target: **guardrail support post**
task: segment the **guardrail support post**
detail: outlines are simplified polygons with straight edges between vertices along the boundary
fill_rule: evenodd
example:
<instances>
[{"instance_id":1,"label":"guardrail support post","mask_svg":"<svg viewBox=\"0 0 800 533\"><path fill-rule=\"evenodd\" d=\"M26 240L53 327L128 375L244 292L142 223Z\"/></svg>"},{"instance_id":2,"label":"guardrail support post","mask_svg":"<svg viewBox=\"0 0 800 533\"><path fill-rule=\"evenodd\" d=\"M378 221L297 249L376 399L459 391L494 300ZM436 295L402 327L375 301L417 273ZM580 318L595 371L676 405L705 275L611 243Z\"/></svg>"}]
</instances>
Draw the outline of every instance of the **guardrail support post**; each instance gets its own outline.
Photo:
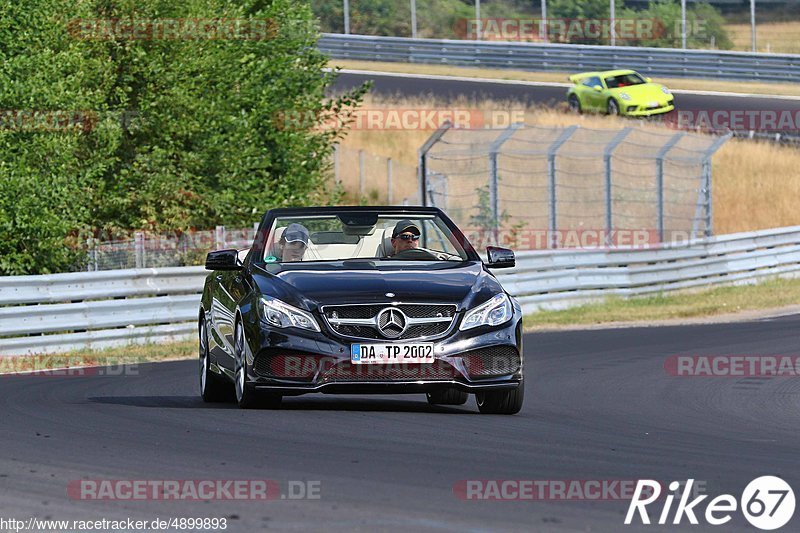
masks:
<instances>
[{"instance_id":1,"label":"guardrail support post","mask_svg":"<svg viewBox=\"0 0 800 533\"><path fill-rule=\"evenodd\" d=\"M656 180L657 202L657 229L660 243L664 243L664 192L663 165L664 159L669 151L675 146L686 133L680 132L674 135L661 147L656 156Z\"/></svg>"},{"instance_id":2,"label":"guardrail support post","mask_svg":"<svg viewBox=\"0 0 800 533\"><path fill-rule=\"evenodd\" d=\"M570 126L564 130L548 149L548 180L549 204L549 227L548 248L555 248L556 243L557 219L556 171L555 161L558 150L572 135L577 130L579 126Z\"/></svg>"},{"instance_id":3,"label":"guardrail support post","mask_svg":"<svg viewBox=\"0 0 800 533\"><path fill-rule=\"evenodd\" d=\"M452 125L451 121L445 121L425 142L418 152L418 176L420 200L420 205L427 206L427 161L428 153L435 143L437 143Z\"/></svg>"},{"instance_id":4,"label":"guardrail support post","mask_svg":"<svg viewBox=\"0 0 800 533\"><path fill-rule=\"evenodd\" d=\"M606 219L606 246L612 245L611 236L613 229L612 204L612 178L611 159L613 152L618 146L632 130L632 128L626 127L618 132L605 148L604 153L605 192L605 201L606 207L605 211Z\"/></svg>"}]
</instances>

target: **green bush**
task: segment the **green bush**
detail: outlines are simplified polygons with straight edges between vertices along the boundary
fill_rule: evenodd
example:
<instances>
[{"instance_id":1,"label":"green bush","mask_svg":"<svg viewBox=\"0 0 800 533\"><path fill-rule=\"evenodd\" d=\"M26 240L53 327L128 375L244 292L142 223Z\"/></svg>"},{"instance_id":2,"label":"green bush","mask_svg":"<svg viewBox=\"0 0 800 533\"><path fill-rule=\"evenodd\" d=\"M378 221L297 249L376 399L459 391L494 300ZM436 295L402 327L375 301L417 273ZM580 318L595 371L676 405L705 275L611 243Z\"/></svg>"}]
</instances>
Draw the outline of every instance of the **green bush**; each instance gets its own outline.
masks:
<instances>
[{"instance_id":1,"label":"green bush","mask_svg":"<svg viewBox=\"0 0 800 533\"><path fill-rule=\"evenodd\" d=\"M169 3L162 0L85 1L51 0L0 0L0 106L3 122L0 128L0 274L51 273L78 267L85 256L81 247L88 233L108 234L133 229L155 231L206 228L219 224L248 227L269 207L311 204L330 200L323 186L334 141L343 135L342 127L316 128L322 121L360 103L364 88L330 101L324 94L336 74L321 73L328 60L315 48L319 26L307 3L287 0L229 2L222 0L189 0ZM268 38L244 39L128 38L120 34L98 38L89 21L178 19L270 20ZM72 127L51 119L65 115L78 117ZM284 119L293 112L312 119L299 122Z\"/></svg>"}]
</instances>

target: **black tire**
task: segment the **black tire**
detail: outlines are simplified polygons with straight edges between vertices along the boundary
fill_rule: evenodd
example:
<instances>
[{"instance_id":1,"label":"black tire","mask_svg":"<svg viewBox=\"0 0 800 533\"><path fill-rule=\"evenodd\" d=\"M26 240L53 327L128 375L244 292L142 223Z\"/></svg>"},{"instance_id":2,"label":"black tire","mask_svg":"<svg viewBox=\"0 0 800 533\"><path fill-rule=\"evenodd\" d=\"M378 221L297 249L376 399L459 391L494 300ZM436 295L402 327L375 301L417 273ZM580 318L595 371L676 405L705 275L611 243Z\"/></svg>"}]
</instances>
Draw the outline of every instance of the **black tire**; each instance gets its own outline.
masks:
<instances>
[{"instance_id":1,"label":"black tire","mask_svg":"<svg viewBox=\"0 0 800 533\"><path fill-rule=\"evenodd\" d=\"M476 393L476 401L479 411L483 414L501 414L510 415L518 413L522 409L524 398L524 381L517 388L497 391L489 391Z\"/></svg>"},{"instance_id":2,"label":"black tire","mask_svg":"<svg viewBox=\"0 0 800 533\"><path fill-rule=\"evenodd\" d=\"M200 375L200 392L202 399L206 402L211 403L224 402L229 400L231 396L230 384L217 374L212 371L210 367L211 363L208 342L207 327L204 318L201 318L199 324L199 353Z\"/></svg>"},{"instance_id":3,"label":"black tire","mask_svg":"<svg viewBox=\"0 0 800 533\"><path fill-rule=\"evenodd\" d=\"M580 114L582 113L582 110L579 98L575 94L571 94L568 98L568 103L570 111Z\"/></svg>"},{"instance_id":4,"label":"black tire","mask_svg":"<svg viewBox=\"0 0 800 533\"><path fill-rule=\"evenodd\" d=\"M281 395L273 393L259 393L249 382L246 370L246 364L244 330L240 322L237 321L235 328L234 339L235 369L235 376L234 374L236 401L239 407L244 409L259 408L269 408L274 409L280 406L282 399Z\"/></svg>"},{"instance_id":5,"label":"black tire","mask_svg":"<svg viewBox=\"0 0 800 533\"><path fill-rule=\"evenodd\" d=\"M607 115L620 116L620 109L619 105L614 98L610 98L607 103Z\"/></svg>"},{"instance_id":6,"label":"black tire","mask_svg":"<svg viewBox=\"0 0 800 533\"><path fill-rule=\"evenodd\" d=\"M439 390L425 394L430 405L462 405L466 403L469 395L467 392L452 388Z\"/></svg>"}]
</instances>

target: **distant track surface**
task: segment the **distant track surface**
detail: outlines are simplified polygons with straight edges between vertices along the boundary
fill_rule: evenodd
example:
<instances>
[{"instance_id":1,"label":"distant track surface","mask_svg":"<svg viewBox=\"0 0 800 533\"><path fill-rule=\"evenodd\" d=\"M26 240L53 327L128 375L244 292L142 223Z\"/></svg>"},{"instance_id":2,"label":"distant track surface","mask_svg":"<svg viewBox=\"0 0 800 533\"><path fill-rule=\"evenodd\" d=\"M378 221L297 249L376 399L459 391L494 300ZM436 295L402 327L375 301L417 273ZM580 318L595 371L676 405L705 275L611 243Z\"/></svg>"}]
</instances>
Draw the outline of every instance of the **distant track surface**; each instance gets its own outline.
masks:
<instances>
[{"instance_id":1,"label":"distant track surface","mask_svg":"<svg viewBox=\"0 0 800 533\"><path fill-rule=\"evenodd\" d=\"M459 480L514 479L543 480L702 480L711 497L727 492L738 498L749 480L767 474L782 476L800 493L800 439L800 381L796 378L691 378L668 376L663 365L670 355L797 354L800 317L792 316L747 323L538 333L525 335L526 404L519 416L479 416L472 397L465 407L431 408L422 396L308 396L287 398L281 411L240 410L232 404L204 404L197 394L197 363L190 361L144 364L122 376L49 377L39 376L0 376L3 417L0 435L0 516L7 518L49 517L57 519L228 517L229 531L279 530L390 531L605 531L744 530L749 526L738 512L731 523L715 528L704 526L623 526L627 501L463 501L452 490ZM68 482L80 479L257 479L321 481L321 499L311 501L81 501L66 497ZM797 530L798 514L783 530ZM660 505L650 513L657 521Z\"/></svg>"},{"instance_id":2,"label":"distant track surface","mask_svg":"<svg viewBox=\"0 0 800 533\"><path fill-rule=\"evenodd\" d=\"M356 87L371 79L374 83L373 93L382 95L421 96L432 96L452 100L462 97L475 99L516 100L530 105L553 106L566 101L566 88L541 85L524 85L509 83L502 80L491 81L483 80L469 81L461 79L447 80L422 77L416 78L405 75L394 75L387 73L356 74L350 73L341 73L334 88L336 92ZM717 111L754 111L759 110L800 112L800 99L773 98L758 96L728 96L697 94L687 94L676 90L676 105L679 110L712 112Z\"/></svg>"}]
</instances>

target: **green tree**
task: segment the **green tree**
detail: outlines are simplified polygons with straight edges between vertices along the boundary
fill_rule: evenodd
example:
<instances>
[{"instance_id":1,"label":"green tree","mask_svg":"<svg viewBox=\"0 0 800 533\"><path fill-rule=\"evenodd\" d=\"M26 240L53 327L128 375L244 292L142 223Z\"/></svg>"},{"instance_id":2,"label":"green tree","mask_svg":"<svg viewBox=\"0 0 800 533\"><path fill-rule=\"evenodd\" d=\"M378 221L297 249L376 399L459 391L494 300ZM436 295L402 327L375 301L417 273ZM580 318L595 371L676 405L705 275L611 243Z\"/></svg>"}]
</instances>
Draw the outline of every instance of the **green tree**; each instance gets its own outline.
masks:
<instances>
[{"instance_id":1,"label":"green tree","mask_svg":"<svg viewBox=\"0 0 800 533\"><path fill-rule=\"evenodd\" d=\"M627 39L624 44L630 46L673 47L679 48L682 44L681 31L681 5L673 0L659 0L650 3L646 9L640 10L624 9L619 16L626 18L648 19L655 22L653 36ZM715 48L726 49L732 48L732 44L724 28L724 19L717 9L705 2L688 6L686 15L687 41L687 48L708 48L713 41Z\"/></svg>"},{"instance_id":2,"label":"green tree","mask_svg":"<svg viewBox=\"0 0 800 533\"><path fill-rule=\"evenodd\" d=\"M6 115L0 136L0 273L11 274L50 272L74 268L84 256L80 246L87 231L119 232L132 229L171 230L212 227L217 224L250 226L269 207L327 202L323 186L334 142L344 134L344 127L318 128L327 118L345 115L359 104L366 88L329 100L324 96L336 73L322 73L328 59L317 50L318 26L307 3L290 0L247 0L235 3L219 0L188 0L180 3L158 0L84 1L50 0L0 1L4 15L0 25L0 109L45 115L64 111L90 117L74 127L32 127ZM229 33L210 40L189 32L162 39L155 34L132 40L119 32L96 38L109 19L140 21L205 19L240 20L256 28L253 21L269 21L268 32L254 38L232 38ZM301 121L286 120L292 113L311 119Z\"/></svg>"}]
</instances>

